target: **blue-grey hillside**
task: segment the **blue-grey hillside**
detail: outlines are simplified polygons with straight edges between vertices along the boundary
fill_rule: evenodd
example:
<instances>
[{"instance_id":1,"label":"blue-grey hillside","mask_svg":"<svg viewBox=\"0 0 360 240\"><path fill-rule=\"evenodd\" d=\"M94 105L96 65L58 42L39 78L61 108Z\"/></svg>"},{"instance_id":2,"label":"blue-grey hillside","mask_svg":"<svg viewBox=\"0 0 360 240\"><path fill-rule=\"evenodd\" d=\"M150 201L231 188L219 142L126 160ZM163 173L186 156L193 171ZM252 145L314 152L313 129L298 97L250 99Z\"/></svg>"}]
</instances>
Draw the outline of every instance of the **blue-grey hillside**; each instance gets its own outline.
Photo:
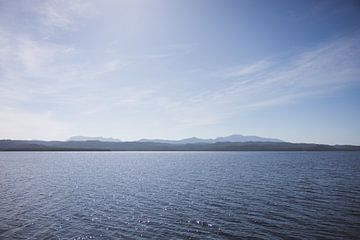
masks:
<instances>
[{"instance_id":1,"label":"blue-grey hillside","mask_svg":"<svg viewBox=\"0 0 360 240\"><path fill-rule=\"evenodd\" d=\"M278 142L226 142L204 143L194 143L178 144L154 142L115 142L91 141L55 141L11 140L0 140L0 151L360 151L360 146L342 145L328 145L320 144L300 143Z\"/></svg>"}]
</instances>

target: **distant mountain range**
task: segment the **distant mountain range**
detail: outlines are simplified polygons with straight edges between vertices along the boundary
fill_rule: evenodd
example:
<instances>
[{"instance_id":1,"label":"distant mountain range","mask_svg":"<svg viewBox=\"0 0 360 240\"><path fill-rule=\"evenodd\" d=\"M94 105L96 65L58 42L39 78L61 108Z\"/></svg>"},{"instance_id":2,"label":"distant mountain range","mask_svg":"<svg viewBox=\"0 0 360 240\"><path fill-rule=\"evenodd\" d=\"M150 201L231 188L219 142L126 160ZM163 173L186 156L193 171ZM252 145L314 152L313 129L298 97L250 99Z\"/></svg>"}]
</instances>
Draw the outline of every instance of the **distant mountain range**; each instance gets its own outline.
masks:
<instances>
[{"instance_id":1,"label":"distant mountain range","mask_svg":"<svg viewBox=\"0 0 360 240\"><path fill-rule=\"evenodd\" d=\"M149 142L156 143L179 144L184 144L205 143L209 143L232 142L283 142L283 141L279 139L259 137L257 136L244 136L239 134L237 135L232 135L224 137L219 137L211 139L205 139L194 137L177 140L157 139L141 139L137 141L133 141L136 142ZM73 136L67 141L90 141L113 142L123 142L119 139L99 137L74 136Z\"/></svg>"},{"instance_id":2,"label":"distant mountain range","mask_svg":"<svg viewBox=\"0 0 360 240\"><path fill-rule=\"evenodd\" d=\"M55 141L21 140L0 140L0 151L360 151L360 146L342 145L332 145L316 144L300 143L278 142L226 142L204 143L194 142L196 143L178 143L142 142L138 141L130 142L107 142L95 140L83 141Z\"/></svg>"}]
</instances>

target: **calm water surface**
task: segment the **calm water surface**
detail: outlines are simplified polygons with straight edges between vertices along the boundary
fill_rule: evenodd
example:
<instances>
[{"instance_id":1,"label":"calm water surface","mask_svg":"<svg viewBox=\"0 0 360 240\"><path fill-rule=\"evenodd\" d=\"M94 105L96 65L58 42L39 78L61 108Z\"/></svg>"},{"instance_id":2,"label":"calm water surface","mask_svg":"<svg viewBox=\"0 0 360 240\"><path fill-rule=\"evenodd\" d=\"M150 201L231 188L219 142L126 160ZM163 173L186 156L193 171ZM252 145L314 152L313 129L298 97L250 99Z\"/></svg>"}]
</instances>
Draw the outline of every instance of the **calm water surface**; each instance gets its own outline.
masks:
<instances>
[{"instance_id":1,"label":"calm water surface","mask_svg":"<svg viewBox=\"0 0 360 240\"><path fill-rule=\"evenodd\" d=\"M352 152L1 152L0 157L0 239L207 239L359 239L360 233L360 153Z\"/></svg>"}]
</instances>

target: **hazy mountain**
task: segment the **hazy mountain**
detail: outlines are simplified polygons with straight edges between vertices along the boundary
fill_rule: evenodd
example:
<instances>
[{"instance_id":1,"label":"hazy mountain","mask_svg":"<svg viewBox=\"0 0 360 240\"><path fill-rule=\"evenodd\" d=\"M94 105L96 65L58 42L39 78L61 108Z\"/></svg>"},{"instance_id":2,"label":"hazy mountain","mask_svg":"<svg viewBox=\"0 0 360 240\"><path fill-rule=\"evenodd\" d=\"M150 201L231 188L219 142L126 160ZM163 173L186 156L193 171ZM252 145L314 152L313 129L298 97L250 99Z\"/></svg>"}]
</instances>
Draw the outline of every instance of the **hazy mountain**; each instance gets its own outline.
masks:
<instances>
[{"instance_id":1,"label":"hazy mountain","mask_svg":"<svg viewBox=\"0 0 360 240\"><path fill-rule=\"evenodd\" d=\"M175 140L155 139L142 139L138 141L141 142L155 142L162 143L177 144L181 144L202 143L207 143L228 142L283 142L282 140L278 139L271 138L267 138L255 136L232 135L231 135L230 136L213 138L214 139L203 139L194 137L190 138L187 138L179 140Z\"/></svg>"},{"instance_id":2,"label":"hazy mountain","mask_svg":"<svg viewBox=\"0 0 360 240\"><path fill-rule=\"evenodd\" d=\"M360 151L360 146L338 145L311 144L303 143L275 142L228 142L206 143L171 144L167 143L149 142L118 142L88 141L42 141L20 140L0 140L0 151Z\"/></svg>"},{"instance_id":3,"label":"hazy mountain","mask_svg":"<svg viewBox=\"0 0 360 240\"><path fill-rule=\"evenodd\" d=\"M79 136L73 136L68 139L68 141L94 141L111 142L121 142L121 140L113 138L99 137L95 137Z\"/></svg>"},{"instance_id":4,"label":"hazy mountain","mask_svg":"<svg viewBox=\"0 0 360 240\"><path fill-rule=\"evenodd\" d=\"M237 135L232 135L224 137L219 137L211 139L203 139L195 137L187 138L178 140L156 139L141 139L137 141L133 141L136 142L154 142L158 143L177 144L182 144L205 143L228 142L283 142L282 140L271 138L267 138L256 136L244 136L239 134ZM74 136L68 139L68 141L90 141L113 142L121 142L121 140L113 138L101 137Z\"/></svg>"}]
</instances>

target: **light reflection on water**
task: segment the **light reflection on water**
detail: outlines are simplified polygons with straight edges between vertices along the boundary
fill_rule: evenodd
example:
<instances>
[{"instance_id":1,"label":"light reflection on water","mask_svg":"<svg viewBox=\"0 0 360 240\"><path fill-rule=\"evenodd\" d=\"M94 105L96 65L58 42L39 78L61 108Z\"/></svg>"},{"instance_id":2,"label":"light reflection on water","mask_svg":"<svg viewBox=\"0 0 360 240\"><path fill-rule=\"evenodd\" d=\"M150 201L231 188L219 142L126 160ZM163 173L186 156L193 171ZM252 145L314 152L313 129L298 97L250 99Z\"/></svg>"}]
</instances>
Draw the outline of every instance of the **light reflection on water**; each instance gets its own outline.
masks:
<instances>
[{"instance_id":1,"label":"light reflection on water","mask_svg":"<svg viewBox=\"0 0 360 240\"><path fill-rule=\"evenodd\" d=\"M1 152L0 157L0 239L29 239L142 239L146 238L165 239L328 239L356 239L360 234L360 153L352 152Z\"/></svg>"}]
</instances>

